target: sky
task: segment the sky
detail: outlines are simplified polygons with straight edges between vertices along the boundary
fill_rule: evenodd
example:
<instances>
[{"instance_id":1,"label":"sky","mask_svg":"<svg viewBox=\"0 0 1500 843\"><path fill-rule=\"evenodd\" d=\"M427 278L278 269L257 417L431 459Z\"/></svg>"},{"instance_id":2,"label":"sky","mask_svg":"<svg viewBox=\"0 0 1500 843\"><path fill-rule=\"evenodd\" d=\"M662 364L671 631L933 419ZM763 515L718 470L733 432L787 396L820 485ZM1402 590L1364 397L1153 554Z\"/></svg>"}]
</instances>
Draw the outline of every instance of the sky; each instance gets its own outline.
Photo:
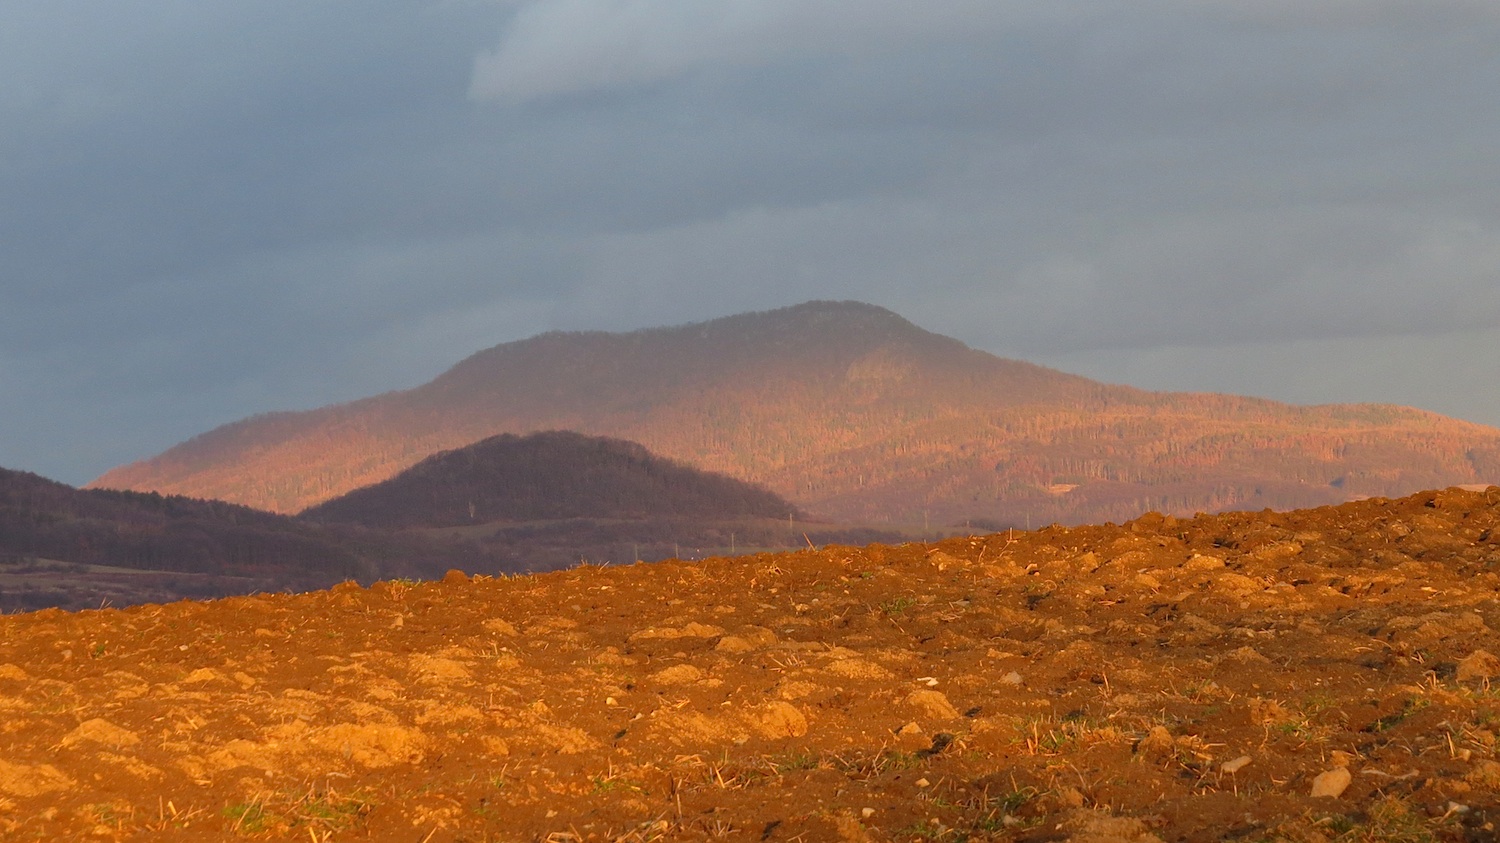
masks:
<instances>
[{"instance_id":1,"label":"sky","mask_svg":"<svg viewBox=\"0 0 1500 843\"><path fill-rule=\"evenodd\" d=\"M1251 394L1299 403L1366 401L1406 404L1500 426L1500 50L1500 4L1487 0L195 0L5 0L0 22L0 464L77 484L214 427L255 413L320 406L420 384L475 351L550 330L637 330L828 298L868 301L980 349L1142 388Z\"/></svg>"}]
</instances>

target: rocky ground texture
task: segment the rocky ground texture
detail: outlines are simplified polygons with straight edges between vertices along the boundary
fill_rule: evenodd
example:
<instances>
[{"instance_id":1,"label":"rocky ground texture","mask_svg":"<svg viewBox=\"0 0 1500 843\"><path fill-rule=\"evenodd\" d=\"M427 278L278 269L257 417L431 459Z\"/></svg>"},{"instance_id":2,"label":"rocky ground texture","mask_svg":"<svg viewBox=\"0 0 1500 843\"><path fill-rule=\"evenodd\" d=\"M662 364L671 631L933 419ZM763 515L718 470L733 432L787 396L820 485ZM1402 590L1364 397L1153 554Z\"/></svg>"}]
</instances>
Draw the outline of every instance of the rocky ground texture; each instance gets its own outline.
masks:
<instances>
[{"instance_id":1,"label":"rocky ground texture","mask_svg":"<svg viewBox=\"0 0 1500 843\"><path fill-rule=\"evenodd\" d=\"M1055 528L899 546L833 547L788 554L567 571L526 577L342 586L326 592L0 617L0 837L6 840L615 841L851 841L1494 840L1500 820L1500 488L1482 492L1446 491L1290 513L1235 513L1180 520L1151 515L1122 526Z\"/></svg>"}]
</instances>

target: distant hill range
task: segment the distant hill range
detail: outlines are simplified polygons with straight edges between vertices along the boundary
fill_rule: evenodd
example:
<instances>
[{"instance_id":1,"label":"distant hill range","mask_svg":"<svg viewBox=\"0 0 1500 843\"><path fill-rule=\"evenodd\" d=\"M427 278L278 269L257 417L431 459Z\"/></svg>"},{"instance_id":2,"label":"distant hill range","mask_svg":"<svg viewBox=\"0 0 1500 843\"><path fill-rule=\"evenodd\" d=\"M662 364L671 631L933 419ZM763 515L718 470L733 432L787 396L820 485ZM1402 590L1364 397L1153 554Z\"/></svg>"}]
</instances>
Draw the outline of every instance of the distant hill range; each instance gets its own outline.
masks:
<instances>
[{"instance_id":1,"label":"distant hill range","mask_svg":"<svg viewBox=\"0 0 1500 843\"><path fill-rule=\"evenodd\" d=\"M923 330L885 309L853 302L814 302L784 309L630 333L549 333L479 352L424 386L312 411L258 416L212 430L151 459L110 471L91 485L224 499L277 512L296 512L396 474L437 452L464 446L498 434L560 429L630 439L669 459L766 486L816 517L845 522L900 524L972 523L989 527L1122 520L1148 510L1183 513L1241 508L1294 508L1500 479L1500 431L1409 408L1381 405L1298 406L1226 395L1157 393L1109 385L985 353Z\"/></svg>"},{"instance_id":2,"label":"distant hill range","mask_svg":"<svg viewBox=\"0 0 1500 843\"><path fill-rule=\"evenodd\" d=\"M452 568L487 574L545 570L587 561L600 563L714 555L819 543L900 539L888 533L817 530L801 522L794 506L764 488L663 460L633 442L547 431L523 437L504 435L431 457L390 480L352 492L293 518L219 501L126 491L80 490L32 474L0 469L0 612L56 606L74 609L265 591L324 588L346 579L433 578Z\"/></svg>"},{"instance_id":3,"label":"distant hill range","mask_svg":"<svg viewBox=\"0 0 1500 843\"><path fill-rule=\"evenodd\" d=\"M797 509L774 493L746 482L693 469L653 455L637 443L562 431L550 431L521 436L502 434L466 447L430 456L393 478L355 491L308 509L300 515L303 520L397 529L471 526L499 521L520 522L584 518L615 520L674 518L713 520L744 518L785 519Z\"/></svg>"}]
</instances>

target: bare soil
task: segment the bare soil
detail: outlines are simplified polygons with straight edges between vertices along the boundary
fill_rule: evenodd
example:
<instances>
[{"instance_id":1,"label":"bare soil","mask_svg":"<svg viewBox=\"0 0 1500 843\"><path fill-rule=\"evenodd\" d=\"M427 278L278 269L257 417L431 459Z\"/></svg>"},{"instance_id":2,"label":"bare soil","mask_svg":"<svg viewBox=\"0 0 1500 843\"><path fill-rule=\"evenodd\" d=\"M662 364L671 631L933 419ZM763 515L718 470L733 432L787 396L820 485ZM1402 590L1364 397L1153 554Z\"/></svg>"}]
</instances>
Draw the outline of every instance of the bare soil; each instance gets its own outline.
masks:
<instances>
[{"instance_id":1,"label":"bare soil","mask_svg":"<svg viewBox=\"0 0 1500 843\"><path fill-rule=\"evenodd\" d=\"M534 576L346 585L325 592L0 617L0 837L5 840L618 841L813 841L1494 840L1500 816L1500 638L1500 490L1440 492L1289 513L1237 513L1177 520L1152 514L1122 526L1055 528L898 546L832 547L787 554L571 570Z\"/></svg>"}]
</instances>

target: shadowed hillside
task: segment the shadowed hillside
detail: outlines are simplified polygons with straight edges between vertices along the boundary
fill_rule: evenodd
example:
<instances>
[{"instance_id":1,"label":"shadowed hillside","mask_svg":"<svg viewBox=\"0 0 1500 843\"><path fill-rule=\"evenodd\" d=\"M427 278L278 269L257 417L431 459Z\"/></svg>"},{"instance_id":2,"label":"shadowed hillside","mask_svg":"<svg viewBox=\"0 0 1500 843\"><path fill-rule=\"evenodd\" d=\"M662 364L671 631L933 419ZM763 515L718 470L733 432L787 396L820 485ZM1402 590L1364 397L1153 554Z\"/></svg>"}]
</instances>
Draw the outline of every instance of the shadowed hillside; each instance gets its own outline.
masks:
<instances>
[{"instance_id":1,"label":"shadowed hillside","mask_svg":"<svg viewBox=\"0 0 1500 843\"><path fill-rule=\"evenodd\" d=\"M635 443L553 430L521 437L505 433L466 447L433 455L392 479L354 491L301 513L304 520L358 524L383 528L456 527L499 521L529 521L580 518L609 519L683 518L714 520L745 518L784 519L796 509L775 494L742 481L699 471L656 457Z\"/></svg>"},{"instance_id":2,"label":"shadowed hillside","mask_svg":"<svg viewBox=\"0 0 1500 843\"><path fill-rule=\"evenodd\" d=\"M467 447L434 455L387 481L357 490L303 512L298 518L316 523L361 525L444 540L472 542L504 569L548 570L582 562L610 564L736 554L754 550L839 542L898 541L903 537L888 531L804 522L795 508L775 494L742 481L692 469L655 456L633 442L551 430L520 437L504 433Z\"/></svg>"},{"instance_id":3,"label":"shadowed hillside","mask_svg":"<svg viewBox=\"0 0 1500 843\"><path fill-rule=\"evenodd\" d=\"M627 334L551 333L481 351L425 386L313 411L259 416L211 431L152 459L114 470L92 484L221 498L289 513L393 476L427 456L506 432L565 429L634 440L664 457L766 486L815 516L845 522L929 524L974 522L997 526L1123 519L1150 509L1179 513L1245 508L1308 506L1448 485L1482 483L1500 476L1500 431L1400 407L1365 405L1300 407L1234 396L1153 393L1106 385L1021 362L1001 359L918 328L889 311L858 303L815 302L785 309Z\"/></svg>"},{"instance_id":4,"label":"shadowed hillside","mask_svg":"<svg viewBox=\"0 0 1500 843\"><path fill-rule=\"evenodd\" d=\"M700 472L651 455L635 443L551 431L522 438L507 435L432 457L390 481L354 492L295 519L224 502L148 493L77 489L30 474L0 469L0 612L54 607L81 608L271 591L299 591L326 587L346 579L433 578L450 569L487 574L557 569L585 561L611 563L722 555L837 541L900 540L892 533L803 522L792 506L770 492L730 478Z\"/></svg>"},{"instance_id":5,"label":"shadowed hillside","mask_svg":"<svg viewBox=\"0 0 1500 843\"><path fill-rule=\"evenodd\" d=\"M171 496L99 490L82 491L32 474L0 469L0 612L55 606L77 607L233 594L257 590L301 590L324 587L347 578L376 576L379 567L327 531L243 506Z\"/></svg>"},{"instance_id":6,"label":"shadowed hillside","mask_svg":"<svg viewBox=\"0 0 1500 843\"><path fill-rule=\"evenodd\" d=\"M31 474L0 469L0 612L56 606L78 608L270 591L317 589L348 579L369 581L382 577L432 577L454 567L475 571L520 571L535 568L481 544L455 537L436 537L317 525L224 502L144 493L78 489Z\"/></svg>"}]
</instances>

